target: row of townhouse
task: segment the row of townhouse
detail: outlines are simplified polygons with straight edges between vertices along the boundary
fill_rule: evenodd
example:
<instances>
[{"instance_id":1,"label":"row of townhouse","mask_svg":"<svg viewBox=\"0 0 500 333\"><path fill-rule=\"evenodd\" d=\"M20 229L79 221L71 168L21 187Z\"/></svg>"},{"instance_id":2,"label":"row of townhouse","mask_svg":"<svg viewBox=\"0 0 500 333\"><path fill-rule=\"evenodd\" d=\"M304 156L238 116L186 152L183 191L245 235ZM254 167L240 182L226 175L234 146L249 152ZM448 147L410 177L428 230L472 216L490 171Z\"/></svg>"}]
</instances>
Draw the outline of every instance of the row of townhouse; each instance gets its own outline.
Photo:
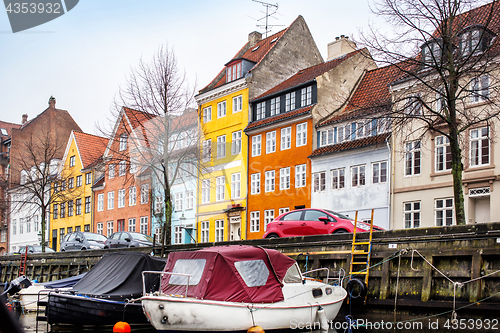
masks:
<instances>
[{"instance_id":1,"label":"row of townhouse","mask_svg":"<svg viewBox=\"0 0 500 333\"><path fill-rule=\"evenodd\" d=\"M294 44L296 58L291 57L286 48L296 25L307 27L300 16L290 27L255 43L255 33L250 35L249 42L225 67L213 81L196 96L204 139L202 146L203 165L207 166L199 178L197 199L199 203L195 225L198 242L261 238L266 229L267 224L280 214L295 209L312 207L330 209L360 220L369 220L373 209L375 224L387 229L455 225L450 146L446 137L438 133L427 133L422 139L417 131L411 136L402 136L401 129L393 126L390 115L394 108L402 108L398 103L425 90L426 85L417 83L427 76L430 81L433 75L428 70L416 78L409 78L395 65L378 68L366 49L358 50L353 42L342 36L328 46L328 59L324 63L319 57L315 45L309 46L310 35L304 34L299 38L307 47L307 51ZM462 133L464 176L465 210L467 223L491 222L499 214L497 206L490 203L498 201L493 189L500 179L500 172L493 162L500 148L495 143L496 118L472 126ZM498 10L494 10L493 24L487 27L481 25L491 8L487 5L464 14L468 21L457 33L460 45L485 45L498 42L495 37L500 31L497 22ZM495 105L485 97L494 94L494 88L489 89L496 73L475 77L471 70L470 84L464 84L470 95L464 107L480 113L485 104ZM437 50L424 43L422 54L428 49ZM266 53L260 58L253 54L260 50ZM300 33L309 32L304 27Z\"/></svg>"},{"instance_id":2,"label":"row of townhouse","mask_svg":"<svg viewBox=\"0 0 500 333\"><path fill-rule=\"evenodd\" d=\"M388 115L407 96L414 96L423 90L414 79L405 77L395 64L378 68L367 49L357 49L356 44L343 35L328 45L328 59L323 60L303 18L299 16L289 27L264 39L258 32L251 33L247 42L208 85L196 97L198 109L167 119L127 108L121 110L109 139L82 133L75 123L58 136L67 140L58 162L65 182L53 185L52 191L65 194L51 204L46 240L56 251L63 236L71 231L84 230L109 235L117 231L128 230L155 236L159 242L165 215L165 190L167 186L173 205L170 241L175 244L261 238L269 222L279 215L290 210L310 207L330 209L360 220L369 220L373 209L375 224L387 229L450 225L455 223L449 142L442 133L428 133L422 139L417 132L412 138L395 130ZM494 162L500 148L495 141L495 121L476 124L463 133L465 206L468 223L487 222L499 215L494 187L500 180L500 173ZM30 234L39 233L39 226L28 227L27 221L40 221L39 217L18 216L12 212L8 237L11 251L33 239L19 236L30 230ZM471 79L469 99L464 108L479 112L484 105L496 73ZM459 34L462 45L483 44L473 36L486 29L473 19L482 17L489 7L483 6L471 11L469 27ZM489 43L497 43L498 26L492 26L484 36ZM168 168L167 180L163 177L162 168ZM56 110L54 99L47 110ZM432 49L425 43L423 50ZM70 115L60 110L61 116ZM15 171L18 178L22 170Z\"/></svg>"}]
</instances>

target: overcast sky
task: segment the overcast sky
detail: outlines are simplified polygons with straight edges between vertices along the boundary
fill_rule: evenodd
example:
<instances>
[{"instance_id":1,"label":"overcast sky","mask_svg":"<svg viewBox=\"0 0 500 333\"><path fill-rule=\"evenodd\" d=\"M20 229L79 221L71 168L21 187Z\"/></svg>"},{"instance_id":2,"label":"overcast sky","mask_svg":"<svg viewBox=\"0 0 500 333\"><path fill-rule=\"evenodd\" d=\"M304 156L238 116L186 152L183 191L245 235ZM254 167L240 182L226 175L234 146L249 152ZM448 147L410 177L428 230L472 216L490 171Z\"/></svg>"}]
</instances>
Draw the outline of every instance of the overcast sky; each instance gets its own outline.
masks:
<instances>
[{"instance_id":1,"label":"overcast sky","mask_svg":"<svg viewBox=\"0 0 500 333\"><path fill-rule=\"evenodd\" d=\"M103 124L109 120L112 100L132 68L137 65L142 56L147 61L159 45L167 43L173 48L181 66L193 83L196 77L198 90L207 85L246 42L250 32L258 30L256 19L261 18L265 9L261 4L248 0L80 0L76 7L64 15L52 21L26 31L13 34L5 11L0 11L0 120L20 123L22 114L27 113L30 120L47 108L49 96L54 96L57 101L56 107L67 110L85 132L96 134L96 122ZM375 20L369 9L368 0L278 0L279 10L269 22L284 26L272 28L274 33L290 25L299 14L304 17L325 60L327 44L342 34L356 38L358 28L365 28L369 21Z\"/></svg>"}]
</instances>

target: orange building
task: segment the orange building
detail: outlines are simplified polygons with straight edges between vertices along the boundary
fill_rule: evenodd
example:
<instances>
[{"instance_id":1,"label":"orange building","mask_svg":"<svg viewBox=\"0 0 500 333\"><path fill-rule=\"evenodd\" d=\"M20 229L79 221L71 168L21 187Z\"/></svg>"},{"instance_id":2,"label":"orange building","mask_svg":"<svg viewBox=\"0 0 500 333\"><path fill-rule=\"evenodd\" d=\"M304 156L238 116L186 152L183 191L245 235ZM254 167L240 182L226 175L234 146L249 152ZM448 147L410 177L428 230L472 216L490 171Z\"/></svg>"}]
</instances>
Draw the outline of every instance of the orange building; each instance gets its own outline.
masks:
<instances>
[{"instance_id":1,"label":"orange building","mask_svg":"<svg viewBox=\"0 0 500 333\"><path fill-rule=\"evenodd\" d=\"M314 126L321 118L338 110L344 95L347 96L366 69L374 66L373 62L360 50L355 50L355 46L344 38L333 43L351 45L349 48L336 47L332 49L346 49L354 51L346 54L329 54L329 61L301 70L291 77L251 101L251 121L245 130L248 137L249 152L248 165L247 239L261 238L266 230L267 224L276 217L290 210L311 207L311 162L309 158L316 144L316 131Z\"/></svg>"},{"instance_id":2,"label":"orange building","mask_svg":"<svg viewBox=\"0 0 500 333\"><path fill-rule=\"evenodd\" d=\"M109 237L115 231L131 231L151 235L151 204L150 199L151 179L147 169L140 166L141 157L137 155L137 151L148 141L139 137L145 133L144 129L148 121L154 117L150 114L126 108L122 108L103 156L103 163L101 171L93 185L94 197L94 224L93 231Z\"/></svg>"}]
</instances>

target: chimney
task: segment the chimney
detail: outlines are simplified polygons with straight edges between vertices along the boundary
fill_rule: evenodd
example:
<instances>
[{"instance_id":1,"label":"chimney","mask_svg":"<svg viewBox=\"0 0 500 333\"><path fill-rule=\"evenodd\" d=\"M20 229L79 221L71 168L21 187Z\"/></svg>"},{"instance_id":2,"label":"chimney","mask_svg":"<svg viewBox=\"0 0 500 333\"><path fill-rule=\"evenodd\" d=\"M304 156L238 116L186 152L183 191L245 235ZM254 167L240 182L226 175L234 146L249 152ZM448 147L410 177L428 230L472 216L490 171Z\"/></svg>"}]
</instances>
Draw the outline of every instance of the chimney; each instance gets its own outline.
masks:
<instances>
[{"instance_id":1,"label":"chimney","mask_svg":"<svg viewBox=\"0 0 500 333\"><path fill-rule=\"evenodd\" d=\"M48 103L50 108L55 108L56 100L52 95L49 99L49 102Z\"/></svg>"},{"instance_id":2,"label":"chimney","mask_svg":"<svg viewBox=\"0 0 500 333\"><path fill-rule=\"evenodd\" d=\"M334 59L356 50L357 49L356 44L356 43L350 40L348 36L342 35L340 37L336 37L334 41L328 44L328 56L327 61Z\"/></svg>"},{"instance_id":3,"label":"chimney","mask_svg":"<svg viewBox=\"0 0 500 333\"><path fill-rule=\"evenodd\" d=\"M22 124L25 124L26 123L28 119L28 115L27 114L23 114L22 117Z\"/></svg>"},{"instance_id":4,"label":"chimney","mask_svg":"<svg viewBox=\"0 0 500 333\"><path fill-rule=\"evenodd\" d=\"M249 35L248 42L249 40L249 46L252 47L258 42L262 40L262 34L256 31L252 32Z\"/></svg>"}]
</instances>

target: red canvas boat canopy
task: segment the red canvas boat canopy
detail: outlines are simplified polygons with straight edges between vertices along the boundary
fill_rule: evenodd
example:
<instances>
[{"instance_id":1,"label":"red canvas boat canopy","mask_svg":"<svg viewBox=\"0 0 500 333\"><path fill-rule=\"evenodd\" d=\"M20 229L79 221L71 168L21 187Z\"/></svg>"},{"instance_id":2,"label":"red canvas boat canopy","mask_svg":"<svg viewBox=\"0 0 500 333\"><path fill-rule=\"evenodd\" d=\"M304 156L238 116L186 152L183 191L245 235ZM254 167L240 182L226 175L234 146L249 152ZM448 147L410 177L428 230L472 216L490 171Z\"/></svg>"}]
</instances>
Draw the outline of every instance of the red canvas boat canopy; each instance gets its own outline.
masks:
<instances>
[{"instance_id":1,"label":"red canvas boat canopy","mask_svg":"<svg viewBox=\"0 0 500 333\"><path fill-rule=\"evenodd\" d=\"M272 303L284 300L281 288L283 280L288 269L295 264L294 260L275 250L258 247L238 245L229 246L211 247L195 251L175 252L170 253L164 271L192 275L189 279L188 297L210 300L234 302L261 303ZM176 275L164 275L161 288L163 293L169 295L185 295L187 277Z\"/></svg>"}]
</instances>

